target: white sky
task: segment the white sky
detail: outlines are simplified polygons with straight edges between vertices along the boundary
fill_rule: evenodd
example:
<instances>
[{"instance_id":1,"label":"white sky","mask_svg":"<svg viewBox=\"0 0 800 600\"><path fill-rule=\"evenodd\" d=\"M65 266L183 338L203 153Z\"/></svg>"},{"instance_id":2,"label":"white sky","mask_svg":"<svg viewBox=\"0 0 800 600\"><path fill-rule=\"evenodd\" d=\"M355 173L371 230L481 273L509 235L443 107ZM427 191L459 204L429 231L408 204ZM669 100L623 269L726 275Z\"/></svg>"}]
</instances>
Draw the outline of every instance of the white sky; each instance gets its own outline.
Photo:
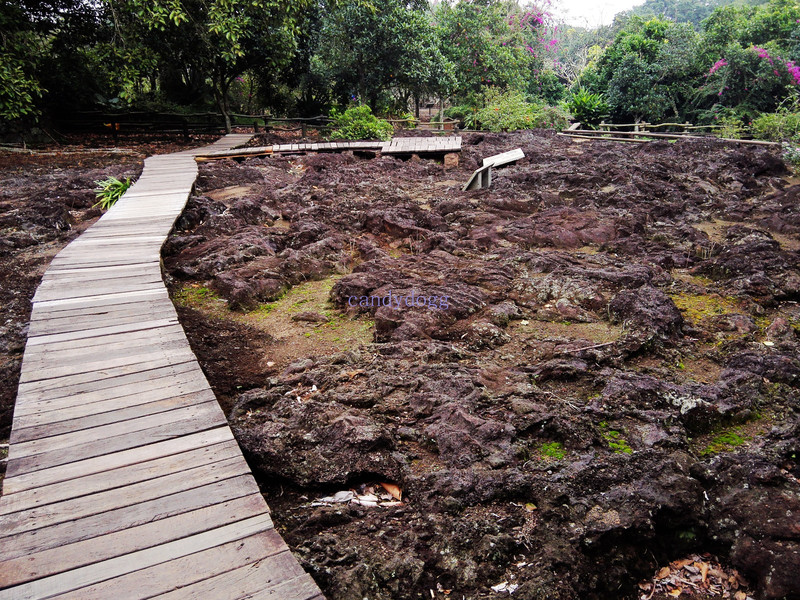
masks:
<instances>
[{"instance_id":1,"label":"white sky","mask_svg":"<svg viewBox=\"0 0 800 600\"><path fill-rule=\"evenodd\" d=\"M611 24L615 14L622 11L627 10L637 5L643 4L644 0L552 0L550 11L558 21L563 18L568 24L592 27Z\"/></svg>"}]
</instances>

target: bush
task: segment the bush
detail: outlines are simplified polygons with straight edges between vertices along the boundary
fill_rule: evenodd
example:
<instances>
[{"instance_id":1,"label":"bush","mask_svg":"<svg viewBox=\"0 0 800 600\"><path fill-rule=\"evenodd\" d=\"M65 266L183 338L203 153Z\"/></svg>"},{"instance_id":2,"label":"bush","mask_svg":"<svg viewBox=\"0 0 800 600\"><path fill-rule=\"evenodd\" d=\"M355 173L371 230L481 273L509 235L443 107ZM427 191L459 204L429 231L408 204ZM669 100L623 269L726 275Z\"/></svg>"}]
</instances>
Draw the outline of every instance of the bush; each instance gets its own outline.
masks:
<instances>
[{"instance_id":1,"label":"bush","mask_svg":"<svg viewBox=\"0 0 800 600\"><path fill-rule=\"evenodd\" d=\"M372 139L389 140L392 136L394 131L391 124L374 116L368 105L350 107L342 114L332 110L333 128L330 137L334 139L365 140Z\"/></svg>"},{"instance_id":2,"label":"bush","mask_svg":"<svg viewBox=\"0 0 800 600\"><path fill-rule=\"evenodd\" d=\"M567 107L575 120L580 122L584 126L588 128L595 128L608 114L609 108L602 95L590 92L582 88L574 92L567 102Z\"/></svg>"},{"instance_id":3,"label":"bush","mask_svg":"<svg viewBox=\"0 0 800 600\"><path fill-rule=\"evenodd\" d=\"M94 181L98 187L94 190L99 201L94 206L106 210L113 206L132 184L131 179L127 178L123 181L111 176L104 180Z\"/></svg>"},{"instance_id":4,"label":"bush","mask_svg":"<svg viewBox=\"0 0 800 600\"><path fill-rule=\"evenodd\" d=\"M799 146L796 138L791 142L783 142L782 147L783 151L782 156L785 162L791 165L796 171L800 165L800 144Z\"/></svg>"},{"instance_id":5,"label":"bush","mask_svg":"<svg viewBox=\"0 0 800 600\"><path fill-rule=\"evenodd\" d=\"M465 120L468 126L496 132L536 128L563 128L568 122L567 115L560 109L529 101L523 93L514 90L502 91L497 88L491 88L485 92L483 99L484 107L466 116Z\"/></svg>"},{"instance_id":6,"label":"bush","mask_svg":"<svg viewBox=\"0 0 800 600\"><path fill-rule=\"evenodd\" d=\"M791 138L800 133L800 113L782 112L762 114L752 121L752 131L755 138L767 140L780 141Z\"/></svg>"}]
</instances>

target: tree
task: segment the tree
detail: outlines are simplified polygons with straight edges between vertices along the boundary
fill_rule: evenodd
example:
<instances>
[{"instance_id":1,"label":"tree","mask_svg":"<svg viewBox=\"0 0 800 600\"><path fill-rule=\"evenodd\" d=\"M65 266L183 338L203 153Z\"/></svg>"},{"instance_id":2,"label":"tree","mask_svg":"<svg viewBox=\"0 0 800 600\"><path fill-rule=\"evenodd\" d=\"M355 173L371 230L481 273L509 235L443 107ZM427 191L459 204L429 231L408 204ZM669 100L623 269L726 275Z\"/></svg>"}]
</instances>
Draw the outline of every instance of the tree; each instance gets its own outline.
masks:
<instances>
[{"instance_id":1,"label":"tree","mask_svg":"<svg viewBox=\"0 0 800 600\"><path fill-rule=\"evenodd\" d=\"M470 2L459 2L452 6L447 3L440 4L434 15L445 55L455 67L456 86L457 94L465 99L478 97L484 87L494 86L519 90L524 90L534 69L534 63L541 64L541 58L549 41L544 36L546 14L536 9L522 10L517 2L506 2L498 0L478 0Z\"/></svg>"},{"instance_id":2,"label":"tree","mask_svg":"<svg viewBox=\"0 0 800 600\"><path fill-rule=\"evenodd\" d=\"M329 79L340 101L346 103L351 96L355 96L376 110L381 99L386 100L386 93L393 92L399 96L397 106L405 107L411 94L419 97L427 93L449 88L453 82L452 67L443 55L426 9L400 0L386 0L372 5L354 1L343 3L329 12L320 32L314 63L316 73Z\"/></svg>"},{"instance_id":3,"label":"tree","mask_svg":"<svg viewBox=\"0 0 800 600\"><path fill-rule=\"evenodd\" d=\"M230 109L228 93L234 81L249 69L281 68L293 57L299 24L312 0L114 0L105 0L111 7L117 29L119 44L124 47L135 46L138 39L143 39L147 47L156 51L164 60L177 61L191 71L198 71L208 80L217 106L224 117L227 131L231 129ZM155 36L149 37L143 34L158 32Z\"/></svg>"},{"instance_id":4,"label":"tree","mask_svg":"<svg viewBox=\"0 0 800 600\"><path fill-rule=\"evenodd\" d=\"M660 120L670 113L673 118L685 118L693 88L697 85L702 72L702 64L698 56L698 36L688 24L676 24L663 19L643 20L634 16L617 35L614 41L603 53L593 67L593 75L589 78L592 91L605 94L614 120Z\"/></svg>"}]
</instances>

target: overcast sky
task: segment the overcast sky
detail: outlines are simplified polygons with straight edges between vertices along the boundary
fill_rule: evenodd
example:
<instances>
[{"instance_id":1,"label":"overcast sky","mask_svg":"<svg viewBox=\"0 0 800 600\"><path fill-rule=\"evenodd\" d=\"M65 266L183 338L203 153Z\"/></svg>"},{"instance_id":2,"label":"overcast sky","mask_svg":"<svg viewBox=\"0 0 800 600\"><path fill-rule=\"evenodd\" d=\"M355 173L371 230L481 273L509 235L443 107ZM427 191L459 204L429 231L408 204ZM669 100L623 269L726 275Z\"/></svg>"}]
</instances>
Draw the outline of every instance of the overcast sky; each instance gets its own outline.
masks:
<instances>
[{"instance_id":1,"label":"overcast sky","mask_svg":"<svg viewBox=\"0 0 800 600\"><path fill-rule=\"evenodd\" d=\"M556 18L563 17L566 22L575 25L590 26L607 25L611 23L615 14L622 11L627 10L637 5L643 4L644 0L552 0L553 4L551 10Z\"/></svg>"}]
</instances>

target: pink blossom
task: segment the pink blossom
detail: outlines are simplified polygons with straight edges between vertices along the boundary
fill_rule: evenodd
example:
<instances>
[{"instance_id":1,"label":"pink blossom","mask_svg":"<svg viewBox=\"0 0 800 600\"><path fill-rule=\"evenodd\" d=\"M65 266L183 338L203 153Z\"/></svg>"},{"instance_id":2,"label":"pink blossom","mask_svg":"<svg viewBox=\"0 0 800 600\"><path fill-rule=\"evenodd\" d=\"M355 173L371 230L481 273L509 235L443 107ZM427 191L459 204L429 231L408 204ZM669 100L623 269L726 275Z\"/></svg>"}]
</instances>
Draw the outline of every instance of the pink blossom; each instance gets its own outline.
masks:
<instances>
[{"instance_id":1,"label":"pink blossom","mask_svg":"<svg viewBox=\"0 0 800 600\"><path fill-rule=\"evenodd\" d=\"M711 68L708 74L709 75L713 74L721 68L728 65L728 64L727 60L723 58L723 59L718 60Z\"/></svg>"}]
</instances>

